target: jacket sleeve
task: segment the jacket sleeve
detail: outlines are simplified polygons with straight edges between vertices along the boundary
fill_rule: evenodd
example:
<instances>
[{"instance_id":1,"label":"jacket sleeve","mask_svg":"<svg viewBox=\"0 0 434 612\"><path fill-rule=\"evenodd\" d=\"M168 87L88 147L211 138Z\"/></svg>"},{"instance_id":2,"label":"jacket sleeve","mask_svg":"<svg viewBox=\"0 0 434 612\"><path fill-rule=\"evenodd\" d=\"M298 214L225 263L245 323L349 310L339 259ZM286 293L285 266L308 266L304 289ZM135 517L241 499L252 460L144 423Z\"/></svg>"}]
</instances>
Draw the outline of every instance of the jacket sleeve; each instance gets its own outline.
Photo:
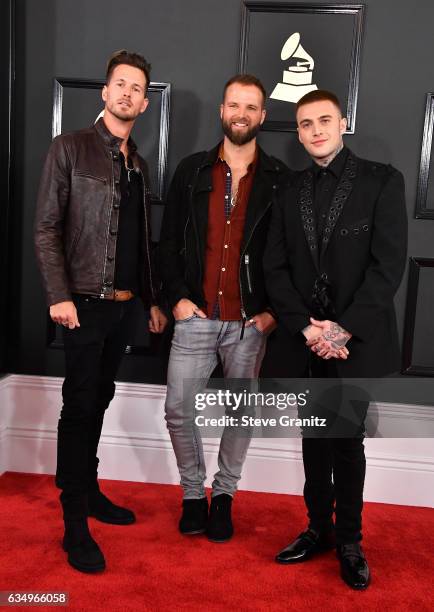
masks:
<instances>
[{"instance_id":1,"label":"jacket sleeve","mask_svg":"<svg viewBox=\"0 0 434 612\"><path fill-rule=\"evenodd\" d=\"M407 217L405 201L405 191L403 175L398 171L394 169L386 181L380 194L376 206L373 227L370 254L370 262L365 273L364 281L354 295L353 301L345 311L338 319L339 324L356 337L362 340L368 340L375 331L378 315L385 310L392 301L401 281L406 264L407 242Z\"/></svg>"},{"instance_id":2,"label":"jacket sleeve","mask_svg":"<svg viewBox=\"0 0 434 612\"><path fill-rule=\"evenodd\" d=\"M292 282L287 254L284 218L282 208L285 204L284 200L285 190L272 208L272 213L264 256L264 268L266 287L273 308L278 318L290 332L295 335L309 325L310 312L304 303L302 298L295 288Z\"/></svg>"},{"instance_id":3,"label":"jacket sleeve","mask_svg":"<svg viewBox=\"0 0 434 612\"><path fill-rule=\"evenodd\" d=\"M190 298L190 291L185 281L184 242L184 236L188 219L189 193L188 179L186 180L183 161L178 166L172 179L166 201L161 230L159 246L159 262L160 274L162 281L163 291L167 297L171 309L181 298Z\"/></svg>"},{"instance_id":4,"label":"jacket sleeve","mask_svg":"<svg viewBox=\"0 0 434 612\"><path fill-rule=\"evenodd\" d=\"M37 261L42 275L44 286L46 291L48 304L52 305L61 302L71 300L68 278L65 265L63 231L64 233L64 221L69 201L71 165L64 140L60 135L51 142L41 177L37 201L34 231L34 238Z\"/></svg>"}]
</instances>

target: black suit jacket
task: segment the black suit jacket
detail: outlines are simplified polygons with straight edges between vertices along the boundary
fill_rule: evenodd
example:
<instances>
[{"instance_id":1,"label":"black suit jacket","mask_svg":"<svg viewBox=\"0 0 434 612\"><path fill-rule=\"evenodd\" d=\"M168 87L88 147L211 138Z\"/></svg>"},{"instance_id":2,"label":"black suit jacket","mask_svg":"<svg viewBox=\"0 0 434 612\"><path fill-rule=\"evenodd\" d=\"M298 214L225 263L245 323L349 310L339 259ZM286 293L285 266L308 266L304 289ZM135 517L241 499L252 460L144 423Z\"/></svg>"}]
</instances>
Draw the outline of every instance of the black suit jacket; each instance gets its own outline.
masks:
<instances>
[{"instance_id":1,"label":"black suit jacket","mask_svg":"<svg viewBox=\"0 0 434 612\"><path fill-rule=\"evenodd\" d=\"M310 316L318 317L312 297L315 280L321 275L326 275L338 323L354 335L347 345L350 352L348 360L330 360L337 366L339 375L349 377L378 377L397 371L400 366L400 352L393 298L400 284L406 261L407 229L404 182L402 174L391 166L360 159L350 152L332 201L321 245L317 243L313 201L313 172L309 169L291 176L280 193L272 214L264 260L267 291L279 319L290 333L288 351L294 351L289 376L304 376L309 355L301 330L308 325Z\"/></svg>"}]
</instances>

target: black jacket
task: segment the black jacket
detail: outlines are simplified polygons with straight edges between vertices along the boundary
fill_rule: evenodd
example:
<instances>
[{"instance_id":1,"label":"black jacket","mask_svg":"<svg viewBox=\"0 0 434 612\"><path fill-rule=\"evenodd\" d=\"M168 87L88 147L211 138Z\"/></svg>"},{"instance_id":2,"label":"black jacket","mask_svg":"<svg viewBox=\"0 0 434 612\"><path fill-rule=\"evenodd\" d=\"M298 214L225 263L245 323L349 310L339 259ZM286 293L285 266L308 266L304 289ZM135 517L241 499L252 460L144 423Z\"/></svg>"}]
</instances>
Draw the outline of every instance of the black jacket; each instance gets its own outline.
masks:
<instances>
[{"instance_id":1,"label":"black jacket","mask_svg":"<svg viewBox=\"0 0 434 612\"><path fill-rule=\"evenodd\" d=\"M163 289L172 308L182 298L188 298L201 307L206 306L202 289L207 235L209 194L212 190L212 167L216 160L219 149L219 145L212 150L194 154L181 161L174 175L169 191L163 219L159 248L160 256L160 267ZM269 300L266 294L262 264L263 254L272 205L286 168L282 162L267 155L259 147L259 156L247 209L240 259L240 284L243 316L250 317L269 308Z\"/></svg>"},{"instance_id":2,"label":"black jacket","mask_svg":"<svg viewBox=\"0 0 434 612\"><path fill-rule=\"evenodd\" d=\"M101 118L93 127L58 136L53 141L48 152L40 183L35 223L35 246L39 265L43 278L49 305L72 299L71 293L93 294L103 296L113 291L117 234L121 194L120 189L120 164L119 155L121 139L111 135ZM150 204L147 167L143 159L137 154L134 142L130 139L128 144L130 155L137 173L141 176L143 189L143 213L141 272L141 296L146 305L157 302L157 283L152 262L150 239Z\"/></svg>"},{"instance_id":3,"label":"black jacket","mask_svg":"<svg viewBox=\"0 0 434 612\"><path fill-rule=\"evenodd\" d=\"M268 293L279 319L292 335L293 345L287 349L299 352L297 367L288 375L303 376L309 352L305 345L301 330L309 324L309 316L319 317L312 297L316 278L326 274L337 322L354 335L347 345L350 352L348 361L334 360L341 376L381 376L398 370L400 366L400 354L393 298L400 284L406 263L407 223L403 175L393 167L360 159L349 152L345 168L334 195L323 236L322 243L318 249L315 231L315 211L312 205L313 189L313 174L310 169L294 175L280 192L278 203L273 210L264 262Z\"/></svg>"}]
</instances>

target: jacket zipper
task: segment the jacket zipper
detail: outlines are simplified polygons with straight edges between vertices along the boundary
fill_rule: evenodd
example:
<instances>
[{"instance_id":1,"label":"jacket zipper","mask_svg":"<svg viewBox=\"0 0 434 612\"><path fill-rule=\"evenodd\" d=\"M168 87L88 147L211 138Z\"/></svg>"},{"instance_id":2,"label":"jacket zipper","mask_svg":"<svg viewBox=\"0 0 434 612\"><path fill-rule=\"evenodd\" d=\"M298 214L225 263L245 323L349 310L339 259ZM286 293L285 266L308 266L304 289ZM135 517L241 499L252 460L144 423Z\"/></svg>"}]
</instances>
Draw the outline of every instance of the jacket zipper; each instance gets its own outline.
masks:
<instances>
[{"instance_id":1,"label":"jacket zipper","mask_svg":"<svg viewBox=\"0 0 434 612\"><path fill-rule=\"evenodd\" d=\"M146 204L146 189L143 174L139 167L139 173L141 177L143 194L144 213L145 225L145 230L146 234L145 238L147 257L150 283L152 299L155 305L155 294L153 282L151 261L150 257L149 246L149 241L150 235L148 229L148 220Z\"/></svg>"},{"instance_id":2,"label":"jacket zipper","mask_svg":"<svg viewBox=\"0 0 434 612\"><path fill-rule=\"evenodd\" d=\"M241 312L243 320L243 326L240 340L243 337L244 331L245 322L247 318L245 309L244 304L243 293L241 279L241 267L243 258L246 254L245 252L256 228L259 223L265 215L272 203L270 200L265 208L253 227L240 258L239 269L239 284L240 290Z\"/></svg>"},{"instance_id":3,"label":"jacket zipper","mask_svg":"<svg viewBox=\"0 0 434 612\"><path fill-rule=\"evenodd\" d=\"M186 238L187 228L190 220L190 216L188 216L184 227L184 234L183 232L184 240L184 247L183 252L185 260L186 262L187 256L187 242Z\"/></svg>"},{"instance_id":4,"label":"jacket zipper","mask_svg":"<svg viewBox=\"0 0 434 612\"><path fill-rule=\"evenodd\" d=\"M196 173L193 181L192 182L190 193L190 206L192 222L196 235L197 254L199 270L199 280L201 283L202 277L202 264L200 256L199 243L199 235L193 212L193 194L194 188L197 182L199 173L201 169L201 165L196 169Z\"/></svg>"},{"instance_id":5,"label":"jacket zipper","mask_svg":"<svg viewBox=\"0 0 434 612\"><path fill-rule=\"evenodd\" d=\"M244 258L246 268L247 280L249 292L251 294L253 293L251 279L249 263L249 254L245 253Z\"/></svg>"}]
</instances>

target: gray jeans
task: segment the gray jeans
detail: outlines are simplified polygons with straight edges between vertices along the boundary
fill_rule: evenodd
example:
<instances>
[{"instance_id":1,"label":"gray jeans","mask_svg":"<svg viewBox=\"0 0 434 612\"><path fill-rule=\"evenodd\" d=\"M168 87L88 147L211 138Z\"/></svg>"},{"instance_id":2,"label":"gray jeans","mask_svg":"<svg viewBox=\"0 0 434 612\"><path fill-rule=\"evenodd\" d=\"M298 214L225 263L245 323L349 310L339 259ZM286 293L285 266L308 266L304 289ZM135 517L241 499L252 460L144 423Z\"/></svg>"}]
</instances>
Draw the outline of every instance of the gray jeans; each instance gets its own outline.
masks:
<instances>
[{"instance_id":1,"label":"gray jeans","mask_svg":"<svg viewBox=\"0 0 434 612\"><path fill-rule=\"evenodd\" d=\"M266 336L257 330L254 325L245 328L244 337L240 341L241 322L204 319L195 316L176 322L168 368L167 393L165 408L167 425L176 457L185 499L192 499L205 497L204 483L206 475L202 444L200 432L194 421L194 395L203 390L220 357L225 378L238 379L253 379L258 376L261 363L265 352ZM240 432L238 427L225 426L222 434L218 457L218 470L212 484L213 496L223 493L234 495L250 442L252 430ZM184 379L194 379L188 381L186 391Z\"/></svg>"}]
</instances>

